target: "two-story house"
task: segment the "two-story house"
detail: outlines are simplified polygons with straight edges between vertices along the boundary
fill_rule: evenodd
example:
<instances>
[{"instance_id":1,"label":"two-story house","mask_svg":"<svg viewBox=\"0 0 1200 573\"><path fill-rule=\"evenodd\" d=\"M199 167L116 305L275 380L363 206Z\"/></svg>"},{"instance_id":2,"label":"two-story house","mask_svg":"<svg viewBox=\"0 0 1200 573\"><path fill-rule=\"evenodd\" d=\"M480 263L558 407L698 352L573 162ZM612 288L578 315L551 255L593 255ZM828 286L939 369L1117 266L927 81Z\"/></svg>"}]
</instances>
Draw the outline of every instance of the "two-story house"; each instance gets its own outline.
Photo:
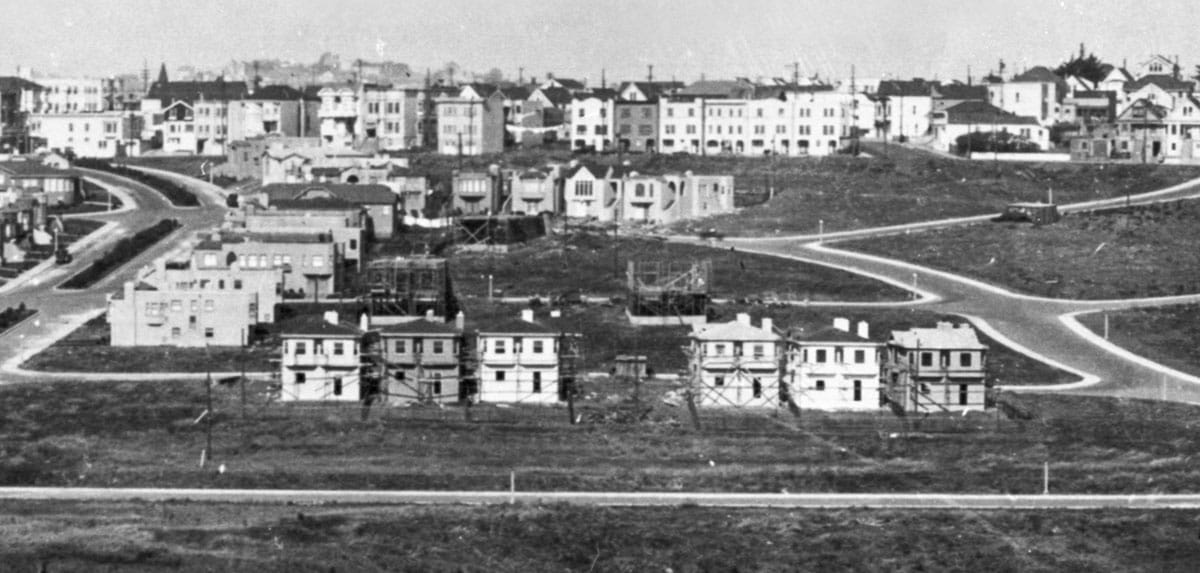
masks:
<instances>
[{"instance_id":1,"label":"two-story house","mask_svg":"<svg viewBox=\"0 0 1200 573\"><path fill-rule=\"evenodd\" d=\"M985 409L987 400L987 346L979 341L974 328L967 324L956 326L949 322L938 322L935 328L914 328L904 331L892 331L887 343L882 371L886 399L896 407L907 412L958 411L968 409Z\"/></svg>"},{"instance_id":2,"label":"two-story house","mask_svg":"<svg viewBox=\"0 0 1200 573\"><path fill-rule=\"evenodd\" d=\"M515 213L519 212L529 215L533 215L547 212L557 214L561 212L561 202L558 172L558 168L548 169L531 168L521 171L513 171L509 173L511 187L510 192L511 203L510 210Z\"/></svg>"},{"instance_id":3,"label":"two-story house","mask_svg":"<svg viewBox=\"0 0 1200 573\"><path fill-rule=\"evenodd\" d=\"M354 324L340 322L337 311L330 311L321 319L314 317L301 317L283 325L281 329L281 401L301 401L348 402L359 401L378 391L376 380L371 379L370 368L364 367L363 358L372 352L372 345L377 344L378 336Z\"/></svg>"},{"instance_id":4,"label":"two-story house","mask_svg":"<svg viewBox=\"0 0 1200 573\"><path fill-rule=\"evenodd\" d=\"M621 166L604 166L583 162L568 167L564 179L564 199L566 216L574 218L588 218L603 222L616 221L616 212L622 178L629 168Z\"/></svg>"},{"instance_id":5,"label":"two-story house","mask_svg":"<svg viewBox=\"0 0 1200 573\"><path fill-rule=\"evenodd\" d=\"M451 208L455 213L463 215L494 215L503 212L507 200L506 185L497 168L483 171L455 171L452 175L452 197Z\"/></svg>"},{"instance_id":6,"label":"two-story house","mask_svg":"<svg viewBox=\"0 0 1200 573\"><path fill-rule=\"evenodd\" d=\"M465 399L464 387L460 386L462 353L464 349L463 317L460 312L454 325L423 319L386 325L380 328L380 346L385 370L382 377L381 388L388 404L403 404L415 402L452 403Z\"/></svg>"},{"instance_id":7,"label":"two-story house","mask_svg":"<svg viewBox=\"0 0 1200 573\"><path fill-rule=\"evenodd\" d=\"M799 327L789 329L786 377L790 396L800 407L824 410L875 410L881 403L879 376L882 344L870 340L868 323L859 321L852 333L849 319L836 318L831 326L803 328Z\"/></svg>"},{"instance_id":8,"label":"two-story house","mask_svg":"<svg viewBox=\"0 0 1200 573\"><path fill-rule=\"evenodd\" d=\"M605 151L613 147L614 111L616 92L608 89L598 89L574 94L570 106L570 137L572 149L579 150Z\"/></svg>"},{"instance_id":9,"label":"two-story house","mask_svg":"<svg viewBox=\"0 0 1200 573\"><path fill-rule=\"evenodd\" d=\"M780 387L783 337L774 330L772 318L763 318L760 328L753 326L749 315L741 312L732 322L702 326L696 324L690 338L690 358L689 371L692 378L692 394L697 407L777 407L781 400Z\"/></svg>"},{"instance_id":10,"label":"two-story house","mask_svg":"<svg viewBox=\"0 0 1200 573\"><path fill-rule=\"evenodd\" d=\"M479 86L465 86L457 96L446 96L435 100L437 123L437 152L448 155L477 155L503 152L504 147L505 127L504 94L498 90L478 92Z\"/></svg>"},{"instance_id":11,"label":"two-story house","mask_svg":"<svg viewBox=\"0 0 1200 573\"><path fill-rule=\"evenodd\" d=\"M565 339L579 337L578 333L569 332L535 321L533 310L523 310L520 319L479 329L475 338L477 357L478 398L481 402L547 404L563 400L568 389L564 383L562 355L569 344Z\"/></svg>"}]
</instances>

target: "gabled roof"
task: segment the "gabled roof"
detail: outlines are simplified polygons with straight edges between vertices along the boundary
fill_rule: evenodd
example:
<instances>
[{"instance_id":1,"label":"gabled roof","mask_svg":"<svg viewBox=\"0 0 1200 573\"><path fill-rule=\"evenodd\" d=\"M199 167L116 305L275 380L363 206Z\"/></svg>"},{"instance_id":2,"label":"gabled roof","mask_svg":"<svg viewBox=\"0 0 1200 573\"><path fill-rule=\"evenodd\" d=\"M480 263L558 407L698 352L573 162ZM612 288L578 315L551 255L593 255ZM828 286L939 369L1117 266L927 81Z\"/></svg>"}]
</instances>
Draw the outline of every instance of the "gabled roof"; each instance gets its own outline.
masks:
<instances>
[{"instance_id":1,"label":"gabled roof","mask_svg":"<svg viewBox=\"0 0 1200 573\"><path fill-rule=\"evenodd\" d=\"M1145 109L1147 113L1156 116L1152 119L1163 120L1169 115L1170 110L1163 106L1154 103L1144 98L1140 98L1129 105L1118 115L1118 121L1126 120L1129 116L1133 115L1132 111L1136 109ZM1133 118L1143 120L1148 118Z\"/></svg>"},{"instance_id":2,"label":"gabled roof","mask_svg":"<svg viewBox=\"0 0 1200 573\"><path fill-rule=\"evenodd\" d=\"M312 99L306 98L304 93L296 89L286 85L268 85L256 89L252 94L248 94L244 99L251 100L292 101L297 101L303 99Z\"/></svg>"},{"instance_id":3,"label":"gabled roof","mask_svg":"<svg viewBox=\"0 0 1200 573\"><path fill-rule=\"evenodd\" d=\"M558 83L563 88L569 90L580 90L585 89L584 83L578 80L566 78L554 77L551 81Z\"/></svg>"},{"instance_id":4,"label":"gabled roof","mask_svg":"<svg viewBox=\"0 0 1200 573\"><path fill-rule=\"evenodd\" d=\"M1125 84L1124 88L1126 92L1134 92L1139 90L1148 85L1154 85L1166 91L1186 91L1191 92L1194 88L1194 82L1177 79L1170 75L1162 74L1150 74Z\"/></svg>"},{"instance_id":5,"label":"gabled roof","mask_svg":"<svg viewBox=\"0 0 1200 573\"><path fill-rule=\"evenodd\" d=\"M987 124L1014 125L1039 125L1036 118L1016 115L983 101L970 100L948 107L944 111L947 115L947 124L974 124L978 125Z\"/></svg>"},{"instance_id":6,"label":"gabled roof","mask_svg":"<svg viewBox=\"0 0 1200 573\"><path fill-rule=\"evenodd\" d=\"M537 334L555 334L560 331L552 327L535 321L531 322L519 319L514 319L509 321L501 323L497 325L478 329L477 332L482 335Z\"/></svg>"},{"instance_id":7,"label":"gabled roof","mask_svg":"<svg viewBox=\"0 0 1200 573\"><path fill-rule=\"evenodd\" d=\"M0 77L0 92L10 92L20 90L30 90L37 91L46 89L42 86L24 78L13 76Z\"/></svg>"},{"instance_id":8,"label":"gabled roof","mask_svg":"<svg viewBox=\"0 0 1200 573\"><path fill-rule=\"evenodd\" d=\"M411 335L440 336L453 337L461 333L451 325L443 323L435 322L423 319L418 320L405 322L383 326L380 330L381 336L396 335Z\"/></svg>"},{"instance_id":9,"label":"gabled roof","mask_svg":"<svg viewBox=\"0 0 1200 573\"><path fill-rule=\"evenodd\" d=\"M1018 75L1014 76L1009 83L1057 83L1063 80L1060 77L1048 68L1044 66L1035 66Z\"/></svg>"},{"instance_id":10,"label":"gabled roof","mask_svg":"<svg viewBox=\"0 0 1200 573\"><path fill-rule=\"evenodd\" d=\"M618 94L615 90L604 88L597 88L592 90L576 92L572 97L573 100L597 99L604 100L613 100L617 98Z\"/></svg>"},{"instance_id":11,"label":"gabled roof","mask_svg":"<svg viewBox=\"0 0 1200 573\"><path fill-rule=\"evenodd\" d=\"M554 105L563 105L569 103L572 99L572 95L569 90L558 87L549 87L547 88L539 88L533 93L540 93Z\"/></svg>"},{"instance_id":12,"label":"gabled roof","mask_svg":"<svg viewBox=\"0 0 1200 573\"><path fill-rule=\"evenodd\" d=\"M962 349L986 349L987 347L979 342L975 329L967 324L956 326L948 322L939 322L935 328L914 328L904 331L892 331L889 343L911 349L917 348L934 350L939 349L957 350Z\"/></svg>"},{"instance_id":13,"label":"gabled roof","mask_svg":"<svg viewBox=\"0 0 1200 573\"><path fill-rule=\"evenodd\" d=\"M1109 65L1103 81L1107 81L1115 75L1117 80L1126 82L1133 81L1135 78L1129 71L1122 67L1117 67Z\"/></svg>"},{"instance_id":14,"label":"gabled roof","mask_svg":"<svg viewBox=\"0 0 1200 573\"><path fill-rule=\"evenodd\" d=\"M675 95L719 98L742 99L750 97L754 92L755 86L748 82L737 80L702 80L693 83L677 91Z\"/></svg>"},{"instance_id":15,"label":"gabled roof","mask_svg":"<svg viewBox=\"0 0 1200 573\"><path fill-rule=\"evenodd\" d=\"M531 95L532 90L524 86L511 86L500 89L506 99L515 100L526 100Z\"/></svg>"},{"instance_id":16,"label":"gabled roof","mask_svg":"<svg viewBox=\"0 0 1200 573\"><path fill-rule=\"evenodd\" d=\"M618 91L623 92L631 86L636 87L639 92L643 94L646 98L652 100L666 93L684 88L683 82L673 81L636 81L634 82L625 82L620 85Z\"/></svg>"},{"instance_id":17,"label":"gabled roof","mask_svg":"<svg viewBox=\"0 0 1200 573\"><path fill-rule=\"evenodd\" d=\"M987 98L987 87L984 85L968 85L955 83L935 86L934 91L934 97L946 100L974 100L985 101Z\"/></svg>"},{"instance_id":18,"label":"gabled roof","mask_svg":"<svg viewBox=\"0 0 1200 573\"><path fill-rule=\"evenodd\" d=\"M460 98L462 91L469 87L482 98L486 98L501 90L494 84L478 82L472 82L474 83L463 84L459 92Z\"/></svg>"},{"instance_id":19,"label":"gabled roof","mask_svg":"<svg viewBox=\"0 0 1200 573\"><path fill-rule=\"evenodd\" d=\"M789 331L789 339L799 342L806 343L836 342L847 343L859 343L870 344L875 342L867 338L860 337L856 334L851 332L847 332L832 326L825 326L811 330L797 329L793 329Z\"/></svg>"},{"instance_id":20,"label":"gabled roof","mask_svg":"<svg viewBox=\"0 0 1200 573\"><path fill-rule=\"evenodd\" d=\"M879 96L892 97L901 97L932 96L934 89L941 85L937 82L928 82L921 78L915 78L911 80L885 80L881 81L876 92Z\"/></svg>"},{"instance_id":21,"label":"gabled roof","mask_svg":"<svg viewBox=\"0 0 1200 573\"><path fill-rule=\"evenodd\" d=\"M165 102L180 101L193 102L203 100L227 101L245 99L248 93L248 89L245 83L238 81L226 81L222 79L214 81L156 82L152 84L147 95L147 99L157 99Z\"/></svg>"},{"instance_id":22,"label":"gabled roof","mask_svg":"<svg viewBox=\"0 0 1200 573\"><path fill-rule=\"evenodd\" d=\"M567 170L565 176L567 178L571 178L581 171L586 170L594 177L598 179L605 177L609 170L609 166L597 164L589 162L580 162Z\"/></svg>"},{"instance_id":23,"label":"gabled roof","mask_svg":"<svg viewBox=\"0 0 1200 573\"><path fill-rule=\"evenodd\" d=\"M360 336L364 333L356 326L344 323L332 324L320 317L304 316L292 320L283 324L280 331L282 337L299 336L350 338L355 338Z\"/></svg>"},{"instance_id":24,"label":"gabled roof","mask_svg":"<svg viewBox=\"0 0 1200 573\"><path fill-rule=\"evenodd\" d=\"M698 340L711 341L765 341L776 341L780 339L780 335L769 333L762 329L736 321L711 325L706 328L700 329L694 332L692 337Z\"/></svg>"},{"instance_id":25,"label":"gabled roof","mask_svg":"<svg viewBox=\"0 0 1200 573\"><path fill-rule=\"evenodd\" d=\"M399 199L387 186L376 184L340 184L332 183L324 184L302 183L274 183L263 186L260 191L268 196L271 203L281 200L312 200L302 198L308 193L314 191L325 191L337 198L356 204L393 204Z\"/></svg>"}]
</instances>

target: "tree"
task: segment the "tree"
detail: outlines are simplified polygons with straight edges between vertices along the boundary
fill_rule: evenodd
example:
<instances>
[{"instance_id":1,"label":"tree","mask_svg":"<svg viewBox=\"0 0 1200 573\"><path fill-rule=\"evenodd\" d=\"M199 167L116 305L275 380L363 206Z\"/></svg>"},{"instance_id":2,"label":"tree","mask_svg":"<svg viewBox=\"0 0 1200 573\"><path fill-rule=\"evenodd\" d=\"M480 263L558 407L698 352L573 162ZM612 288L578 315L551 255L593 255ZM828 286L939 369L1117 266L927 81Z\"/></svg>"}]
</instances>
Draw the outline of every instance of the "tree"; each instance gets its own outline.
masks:
<instances>
[{"instance_id":1,"label":"tree","mask_svg":"<svg viewBox=\"0 0 1200 573\"><path fill-rule=\"evenodd\" d=\"M1085 54L1085 46L1081 42L1079 53L1075 56L1058 66L1054 71L1059 76L1065 78L1069 76L1077 76L1096 84L1103 80L1112 66L1102 61L1093 53Z\"/></svg>"},{"instance_id":2,"label":"tree","mask_svg":"<svg viewBox=\"0 0 1200 573\"><path fill-rule=\"evenodd\" d=\"M498 68L493 68L481 77L482 82L492 84L498 84L504 81L504 74L502 70Z\"/></svg>"}]
</instances>

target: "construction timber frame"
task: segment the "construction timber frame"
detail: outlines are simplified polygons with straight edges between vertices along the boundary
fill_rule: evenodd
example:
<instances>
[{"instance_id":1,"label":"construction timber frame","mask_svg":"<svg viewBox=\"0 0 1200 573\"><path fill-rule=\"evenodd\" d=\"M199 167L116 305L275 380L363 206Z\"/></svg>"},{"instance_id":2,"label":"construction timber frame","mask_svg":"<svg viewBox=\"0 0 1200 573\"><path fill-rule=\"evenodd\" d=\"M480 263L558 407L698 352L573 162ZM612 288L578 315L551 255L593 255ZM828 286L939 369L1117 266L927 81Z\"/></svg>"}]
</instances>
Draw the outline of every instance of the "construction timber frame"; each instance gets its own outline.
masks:
<instances>
[{"instance_id":1,"label":"construction timber frame","mask_svg":"<svg viewBox=\"0 0 1200 573\"><path fill-rule=\"evenodd\" d=\"M364 284L366 291L364 295L372 317L403 316L422 316L430 313L445 320L456 315L459 309L453 290L447 259L421 256L375 260L368 264Z\"/></svg>"},{"instance_id":2,"label":"construction timber frame","mask_svg":"<svg viewBox=\"0 0 1200 573\"><path fill-rule=\"evenodd\" d=\"M543 217L534 215L478 215L476 216L463 216L456 219L455 240L461 246L471 249L506 249L508 244L521 243L546 235L547 224Z\"/></svg>"},{"instance_id":3,"label":"construction timber frame","mask_svg":"<svg viewBox=\"0 0 1200 573\"><path fill-rule=\"evenodd\" d=\"M627 314L635 325L705 324L707 318L712 270L711 259L688 261L629 261L627 269Z\"/></svg>"}]
</instances>

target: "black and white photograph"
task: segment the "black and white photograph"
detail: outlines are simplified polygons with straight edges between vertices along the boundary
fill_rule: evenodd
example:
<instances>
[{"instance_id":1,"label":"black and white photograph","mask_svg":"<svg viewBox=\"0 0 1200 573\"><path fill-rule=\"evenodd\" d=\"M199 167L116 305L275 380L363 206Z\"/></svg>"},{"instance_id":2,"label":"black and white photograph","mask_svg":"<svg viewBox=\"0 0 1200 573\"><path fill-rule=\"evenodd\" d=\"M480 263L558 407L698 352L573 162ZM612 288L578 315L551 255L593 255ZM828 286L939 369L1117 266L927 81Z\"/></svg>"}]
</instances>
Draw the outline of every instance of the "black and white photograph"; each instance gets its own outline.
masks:
<instances>
[{"instance_id":1,"label":"black and white photograph","mask_svg":"<svg viewBox=\"0 0 1200 573\"><path fill-rule=\"evenodd\" d=\"M51 3L0 1L5 23L0 58L0 573L131 572L1052 572L1200 571L1200 37L1195 2L1088 0L646 0L340 0L63 0Z\"/></svg>"}]
</instances>

